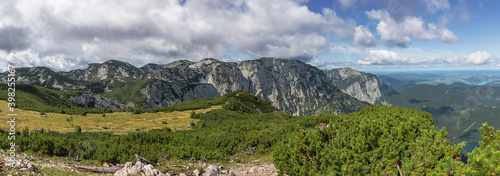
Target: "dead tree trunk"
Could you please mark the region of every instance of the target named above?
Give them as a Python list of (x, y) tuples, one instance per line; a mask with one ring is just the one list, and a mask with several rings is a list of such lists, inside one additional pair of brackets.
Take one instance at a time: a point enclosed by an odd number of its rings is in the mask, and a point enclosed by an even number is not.
[(86, 172), (103, 173), (114, 173), (123, 168), (117, 167), (98, 167), (80, 166), (74, 166), (76, 170), (80, 171), (81, 172)]

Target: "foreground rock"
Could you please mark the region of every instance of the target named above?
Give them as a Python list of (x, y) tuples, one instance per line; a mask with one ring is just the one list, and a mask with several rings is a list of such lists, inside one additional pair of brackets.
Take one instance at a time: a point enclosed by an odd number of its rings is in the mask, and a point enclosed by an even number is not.
[(216, 166), (212, 165), (210, 165), (205, 171), (204, 176), (217, 176), (219, 172), (219, 171)]
[(153, 169), (153, 166), (150, 164), (144, 165), (141, 161), (137, 161), (135, 165), (132, 164), (132, 162), (127, 162), (122, 169), (117, 171), (114, 175), (117, 176), (140, 175), (151, 176), (164, 176), (166, 175), (156, 169)]

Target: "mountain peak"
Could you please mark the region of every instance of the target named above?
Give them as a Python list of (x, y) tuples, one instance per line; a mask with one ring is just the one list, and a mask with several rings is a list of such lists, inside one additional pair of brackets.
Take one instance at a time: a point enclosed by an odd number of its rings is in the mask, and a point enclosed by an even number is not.
[(194, 63), (195, 62), (192, 62), (188, 60), (177, 60), (173, 62), (172, 62), (163, 66), (166, 68), (171, 68), (181, 65), (190, 65)]
[(132, 67), (136, 67), (127, 62), (115, 60), (109, 60), (107, 61), (102, 64), (117, 66)]

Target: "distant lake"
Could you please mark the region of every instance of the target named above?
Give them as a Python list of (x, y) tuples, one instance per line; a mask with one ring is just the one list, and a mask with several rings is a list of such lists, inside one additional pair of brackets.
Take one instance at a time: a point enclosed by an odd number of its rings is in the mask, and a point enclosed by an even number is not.
[(480, 146), (478, 142), (470, 142), (466, 144), (466, 145), (462, 148), (469, 153), (473, 151), (475, 148), (479, 148)]
[[(492, 82), (490, 81), (485, 81), (481, 82), (465, 82), (465, 84), (472, 85), (480, 86), (481, 85), (487, 85), (485, 84)], [(449, 85), (455, 82), (447, 82), (449, 83), (445, 83), (443, 84)], [(434, 83), (431, 85), (437, 85), (442, 84), (444, 83)]]
[(481, 82), (469, 82), (465, 84), (474, 85), (484, 85), (490, 82), (491, 81), (485, 81)]

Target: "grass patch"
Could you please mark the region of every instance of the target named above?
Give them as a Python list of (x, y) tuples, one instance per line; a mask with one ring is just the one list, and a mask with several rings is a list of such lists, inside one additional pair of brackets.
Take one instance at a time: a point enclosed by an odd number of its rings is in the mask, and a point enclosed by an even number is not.
[[(221, 109), (222, 105), (216, 105), (206, 109), (202, 109), (185, 111), (164, 112), (135, 114), (128, 112), (118, 112), (106, 114), (106, 117), (102, 117), (102, 114), (88, 114), (85, 116), (54, 113), (47, 113), (47, 117), (40, 115), (40, 113), (36, 111), (17, 109), (14, 113), (18, 114), (16, 118), (16, 128), (21, 129), (27, 126), (30, 131), (37, 129), (42, 129), (60, 132), (70, 132), (74, 131), (77, 125), (81, 127), (83, 132), (93, 131), (94, 132), (100, 131), (109, 132), (113, 132), (119, 134), (124, 134), (137, 129), (141, 129), (141, 131), (148, 131), (154, 129), (161, 129), (165, 127), (168, 127), (172, 129), (191, 129), (189, 128), (184, 128), (192, 122), (196, 123), (199, 119), (191, 119), (190, 115), (192, 111), (199, 113), (204, 113), (214, 109)], [(0, 112), (0, 120), (5, 121), (9, 121), (8, 112), (5, 108), (7, 107), (7, 101), (3, 100), (0, 100), (0, 108), (3, 112)], [(0, 128), (5, 129), (10, 128), (9, 123), (0, 123)], [(73, 116), (72, 125), (68, 123), (67, 119)], [(164, 121), (169, 123), (167, 124), (161, 123)]]

